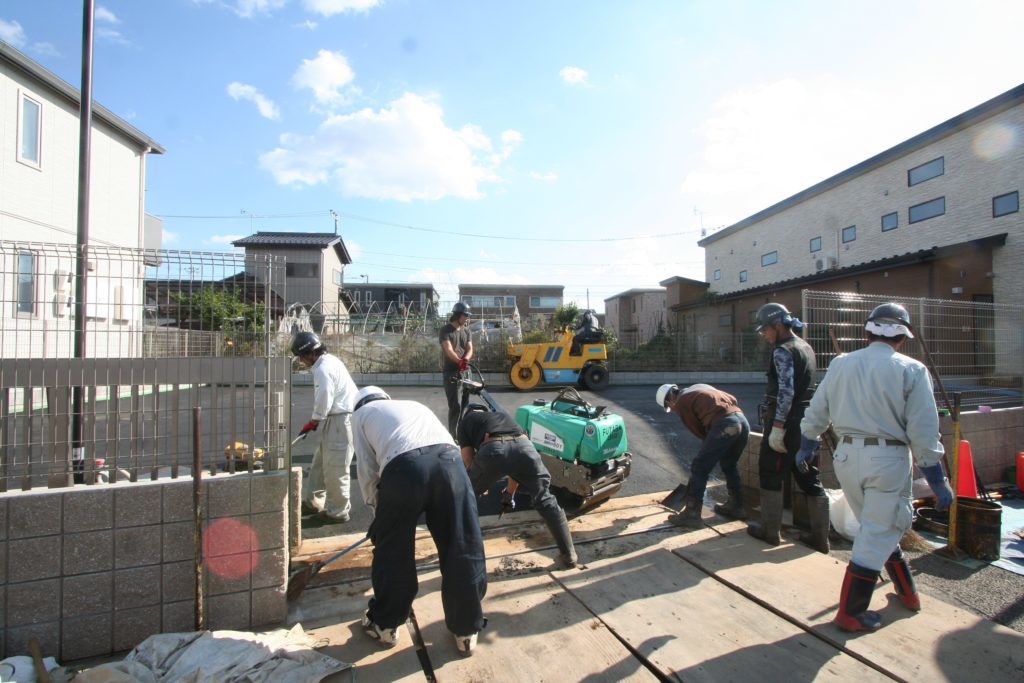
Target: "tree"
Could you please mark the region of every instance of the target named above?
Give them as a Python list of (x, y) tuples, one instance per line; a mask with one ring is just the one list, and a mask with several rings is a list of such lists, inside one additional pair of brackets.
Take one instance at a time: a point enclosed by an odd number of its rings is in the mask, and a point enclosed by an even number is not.
[(179, 325), (197, 329), (212, 331), (258, 331), (263, 329), (265, 318), (263, 307), (243, 301), (239, 293), (233, 290), (206, 287), (200, 290), (185, 293), (173, 292), (169, 295), (178, 305), (177, 316)]
[(579, 309), (575, 303), (569, 303), (558, 307), (554, 312), (552, 322), (557, 331), (566, 327), (572, 327), (580, 313)]

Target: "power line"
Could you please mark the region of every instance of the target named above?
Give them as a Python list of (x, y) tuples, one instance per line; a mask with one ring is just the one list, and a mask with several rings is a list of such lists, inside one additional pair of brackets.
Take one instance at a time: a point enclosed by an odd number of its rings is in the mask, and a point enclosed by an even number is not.
[[(473, 265), (482, 266), (494, 264), (501, 265), (522, 265), (594, 268), (594, 264), (577, 261), (573, 262), (553, 262), (549, 261), (537, 262), (487, 259), (472, 263)], [(369, 254), (434, 262), (441, 261), (457, 262), (466, 263), (466, 258), (434, 257), (422, 256), (366, 250), (362, 250), (361, 254)], [(614, 265), (621, 266), (675, 266), (704, 263), (703, 259), (698, 260), (663, 262), (644, 262), (640, 263), (632, 262), (616, 261)]]

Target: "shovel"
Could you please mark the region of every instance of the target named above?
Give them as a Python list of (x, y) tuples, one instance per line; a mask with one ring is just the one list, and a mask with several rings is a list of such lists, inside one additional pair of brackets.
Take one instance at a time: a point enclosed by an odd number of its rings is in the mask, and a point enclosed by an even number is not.
[(290, 575), (286, 592), (286, 601), (292, 601), (302, 594), (309, 581), (327, 565), (335, 561), (344, 555), (350, 552), (369, 540), (369, 535), (361, 537), (358, 541), (325, 560), (318, 560), (308, 564), (301, 568), (296, 570)]
[(678, 512), (683, 508), (688, 486), (687, 484), (680, 484), (664, 499), (659, 503)]

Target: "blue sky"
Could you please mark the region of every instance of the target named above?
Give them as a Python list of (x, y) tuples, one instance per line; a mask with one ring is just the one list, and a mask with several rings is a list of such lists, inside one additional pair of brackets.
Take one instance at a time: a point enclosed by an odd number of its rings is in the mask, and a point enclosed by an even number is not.
[[(603, 310), (603, 299), (633, 287), (655, 287), (668, 276), (704, 278), (700, 231), (728, 225), (1023, 82), (1019, 29), (1024, 23), (1024, 2), (1009, 1), (662, 1), (229, 0), (108, 0), (97, 2), (93, 97), (167, 148), (148, 163), (146, 209), (164, 218), (165, 248), (221, 251), (254, 230), (332, 231), (335, 211), (354, 262), (345, 272), (350, 281), (432, 282), (449, 301), (458, 283), (562, 284), (568, 300)], [(0, 36), (75, 86), (80, 74), (81, 3), (74, 0), (0, 0)]]

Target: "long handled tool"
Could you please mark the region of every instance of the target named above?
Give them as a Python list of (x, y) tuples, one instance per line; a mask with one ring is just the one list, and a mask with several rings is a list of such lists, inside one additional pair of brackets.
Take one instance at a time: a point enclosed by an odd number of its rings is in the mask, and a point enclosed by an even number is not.
[(308, 564), (292, 573), (289, 578), (286, 594), (286, 600), (291, 601), (297, 598), (305, 589), (310, 580), (327, 565), (337, 560), (344, 555), (350, 552), (369, 540), (369, 535), (361, 538), (356, 542), (325, 560), (318, 560)]

